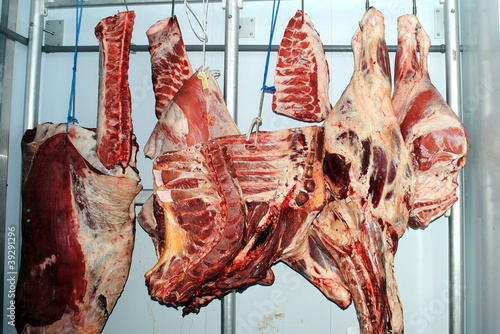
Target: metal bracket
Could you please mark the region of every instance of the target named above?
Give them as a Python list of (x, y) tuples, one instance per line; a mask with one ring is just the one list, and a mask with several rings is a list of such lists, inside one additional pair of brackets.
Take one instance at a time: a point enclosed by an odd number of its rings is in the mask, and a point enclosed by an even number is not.
[(434, 38), (439, 39), (444, 39), (445, 32), (444, 25), (444, 12), (443, 8), (435, 8), (434, 13)]
[[(243, 0), (236, 0), (238, 5), (238, 8), (243, 9)], [(228, 0), (223, 0), (222, 1), (222, 9), (225, 10), (226, 8), (226, 3)], [(230, 0), (228, 1), (233, 1), (235, 0)]]
[(62, 46), (63, 44), (64, 24), (64, 20), (47, 20), (45, 26), (44, 30), (45, 34), (45, 46)]
[(240, 18), (239, 29), (239, 37), (242, 38), (255, 38), (255, 18)]

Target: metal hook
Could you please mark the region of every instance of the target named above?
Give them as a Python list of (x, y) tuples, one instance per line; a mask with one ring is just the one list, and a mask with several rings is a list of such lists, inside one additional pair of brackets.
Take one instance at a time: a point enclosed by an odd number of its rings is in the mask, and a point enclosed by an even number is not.
[(301, 0), (302, 17), (302, 23), (304, 23), (304, 12), (305, 14), (304, 7), (304, 0)]
[(126, 6), (126, 11), (129, 11), (127, 2), (128, 1), (124, 0), (125, 8)]
[(172, 0), (172, 4), (171, 17), (173, 17), (175, 12), (174, 10), (175, 8), (175, 0)]
[(264, 98), (264, 94), (266, 93), (266, 89), (262, 89), (261, 94), (258, 116), (253, 119), (251, 123), (250, 128), (247, 135), (246, 140), (249, 141), (254, 127), (256, 128), (255, 135), (254, 145), (256, 146), (257, 145), (258, 135), (260, 125), (262, 125), (262, 116), (261, 118), (262, 112)]
[(370, 7), (369, 0), (366, 0), (365, 5), (365, 10), (368, 10)]
[(417, 11), (416, 0), (413, 0), (413, 15), (417, 16), (415, 15), (417, 15)]

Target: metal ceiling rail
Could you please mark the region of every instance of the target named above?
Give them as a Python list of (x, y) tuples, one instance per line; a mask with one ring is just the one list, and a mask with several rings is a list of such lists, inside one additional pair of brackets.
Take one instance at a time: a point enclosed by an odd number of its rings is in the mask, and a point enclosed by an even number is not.
[[(47, 53), (66, 53), (74, 51), (74, 46), (42, 46), (42, 52)], [(267, 45), (239, 45), (237, 49), (241, 52), (266, 52), (268, 47)], [(325, 52), (352, 52), (352, 49), (350, 45), (324, 45)], [(206, 51), (211, 52), (225, 52), (226, 45), (206, 45)], [(98, 52), (99, 50), (97, 45), (92, 45), (90, 46), (78, 46), (78, 52)], [(131, 45), (130, 50), (133, 52), (149, 52), (149, 45)], [(430, 52), (443, 53), (447, 52), (444, 44), (439, 45), (434, 45), (430, 47)], [(202, 52), (202, 45), (186, 45), (186, 50), (189, 52)], [(396, 52), (398, 46), (394, 45), (391, 45), (387, 47), (389, 52)], [(276, 52), (278, 49), (278, 45), (273, 45), (271, 50)]]

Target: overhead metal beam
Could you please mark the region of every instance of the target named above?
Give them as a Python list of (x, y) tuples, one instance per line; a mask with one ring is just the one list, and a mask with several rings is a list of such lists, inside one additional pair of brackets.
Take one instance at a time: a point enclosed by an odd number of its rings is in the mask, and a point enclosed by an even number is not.
[[(42, 51), (46, 53), (65, 53), (74, 52), (74, 46), (43, 46)], [(266, 45), (239, 45), (237, 49), (241, 52), (267, 52), (268, 46)], [(349, 45), (324, 45), (324, 52), (352, 52), (352, 47)], [(226, 52), (226, 45), (206, 45), (206, 52)], [(98, 52), (99, 49), (98, 45), (92, 45), (90, 46), (78, 46), (78, 52)], [(149, 52), (149, 45), (131, 45), (130, 50), (133, 52)], [(440, 45), (434, 45), (430, 47), (430, 52), (445, 53), (446, 49), (445, 44)], [(189, 52), (202, 52), (202, 45), (186, 45), (186, 50)], [(388, 52), (396, 52), (397, 48), (397, 45), (388, 45)], [(278, 51), (278, 45), (273, 45), (270, 50), (274, 52)]]

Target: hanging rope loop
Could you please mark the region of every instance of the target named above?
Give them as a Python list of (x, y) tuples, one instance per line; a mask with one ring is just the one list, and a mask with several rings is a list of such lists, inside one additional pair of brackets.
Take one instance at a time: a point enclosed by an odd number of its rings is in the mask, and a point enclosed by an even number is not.
[[(195, 35), (202, 43), (203, 67), (204, 69), (206, 65), (206, 44), (208, 41), (207, 27), (208, 11), (208, 0), (202, 0), (203, 6), (203, 20), (200, 20), (198, 16), (190, 5), (187, 0), (184, 0), (185, 9), (187, 17), (188, 17), (188, 21), (192, 30)], [(201, 29), (201, 34), (199, 34), (193, 25), (191, 18), (192, 15), (196, 21), (196, 22)], [(191, 15), (188, 14), (191, 13)]]
[(66, 135), (68, 132), (70, 123), (79, 123), (75, 116), (76, 114), (76, 93), (76, 78), (77, 70), (78, 48), (78, 43), (79, 39), (82, 16), (83, 10), (84, 0), (75, 0), (76, 25), (75, 28), (75, 42), (73, 62), (72, 75), (72, 79), (70, 91), (70, 95), (67, 116), (66, 131)]
[(247, 135), (247, 141), (249, 141), (252, 132), (255, 127), (255, 146), (257, 143), (258, 134), (260, 125), (263, 123), (262, 118), (262, 110), (264, 98), (265, 93), (274, 93), (276, 90), (274, 86), (267, 86), (266, 84), (269, 66), (272, 43), (273, 38), (279, 10), (280, 1), (273, 0), (273, 9), (271, 18), (271, 22), (270, 35), (266, 58), (264, 69), (264, 74), (262, 86), (261, 91), (261, 95), (258, 113), (258, 116), (253, 119), (251, 123), (249, 131)]

